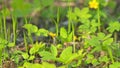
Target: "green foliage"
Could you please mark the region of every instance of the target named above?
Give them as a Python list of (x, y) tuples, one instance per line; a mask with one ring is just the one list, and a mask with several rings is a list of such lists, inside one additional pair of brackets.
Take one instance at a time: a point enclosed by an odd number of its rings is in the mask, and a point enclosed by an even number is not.
[(57, 48), (53, 45), (51, 45), (50, 50), (52, 52), (46, 51), (41, 51), (40, 50), (39, 55), (43, 57), (41, 58), (44, 60), (56, 60), (57, 52)]
[(100, 63), (98, 61), (93, 55), (89, 54), (87, 56), (86, 62), (87, 64), (92, 63), (94, 65), (98, 65)]
[(60, 38), (62, 42), (69, 42), (73, 40), (73, 36), (72, 32), (68, 33), (66, 29), (63, 27), (61, 27), (60, 30)]
[(48, 30), (41, 28), (42, 29), (38, 29), (38, 27), (34, 25), (30, 24), (26, 24), (22, 27), (26, 29), (27, 29), (28, 33), (28, 35), (31, 35), (33, 33), (37, 36), (46, 36), (47, 38), (48, 34)]
[(39, 43), (34, 44), (32, 48), (31, 48), (29, 52), (31, 55), (34, 54), (39, 51), (39, 49), (45, 46), (45, 44), (41, 42)]
[(22, 53), (22, 55), (24, 59), (28, 59), (29, 57), (30, 56), (26, 53)]
[(118, 62), (116, 62), (112, 64), (111, 63), (110, 68), (119, 68), (120, 67), (120, 63)]
[(108, 4), (109, 7), (113, 9), (115, 9), (116, 5), (116, 2), (114, 0), (110, 0)]
[[(67, 14), (68, 19), (75, 21), (80, 21), (85, 19), (85, 20), (90, 18), (91, 16), (91, 14), (89, 14), (89, 8), (84, 8), (80, 10), (79, 8), (75, 8), (74, 11), (75, 12), (69, 11), (68, 12), (68, 16)], [(77, 18), (78, 16), (78, 20)]]
[(57, 58), (57, 61), (59, 61), (65, 64), (69, 64), (70, 63), (75, 59), (79, 59), (78, 63), (75, 65), (73, 66), (79, 66), (81, 64), (82, 58), (83, 56), (84, 58), (85, 53), (81, 53), (83, 52), (83, 50), (79, 50), (78, 53), (72, 53), (72, 47), (68, 47), (61, 52), (63, 53), (61, 53), (59, 58)]
[(101, 56), (103, 57), (99, 57), (99, 61), (102, 62), (108, 63), (109, 62), (109, 58), (106, 56)]
[(54, 0), (40, 0), (42, 4), (40, 5), (45, 6), (49, 6), (53, 4)]
[(91, 14), (89, 14), (89, 8), (86, 7), (80, 10), (79, 8), (75, 8), (74, 11), (75, 15), (80, 19), (77, 20), (81, 21), (79, 20), (84, 20), (85, 18), (85, 20), (90, 18), (91, 16)]
[(97, 31), (97, 27), (100, 25), (95, 21), (97, 20), (92, 19), (94, 20), (88, 21), (90, 20), (86, 20), (82, 21), (82, 25), (79, 26), (79, 32), (83, 32), (94, 33)]
[[(35, 54), (38, 53), (40, 49), (46, 45), (44, 43), (40, 42), (40, 43), (38, 43), (36, 42), (36, 44), (33, 45), (33, 47), (29, 50), (29, 54), (27, 52), (23, 52), (21, 53), (22, 54), (22, 56), (25, 60), (33, 60), (35, 58)], [(29, 54), (30, 54), (30, 55)]]
[(27, 62), (25, 62), (22, 67), (18, 67), (21, 68), (55, 68), (57, 67), (53, 64), (49, 64), (51, 63), (44, 62), (41, 64), (35, 63), (35, 64)]
[(23, 26), (26, 30), (27, 28), (28, 34), (29, 35), (32, 33), (34, 33), (38, 31), (38, 27), (34, 25), (30, 24), (26, 24)]
[(6, 17), (10, 15), (10, 13), (9, 9), (5, 8), (3, 10), (2, 8), (1, 14), (2, 12), (2, 16)]
[(8, 43), (8, 45), (6, 46), (10, 47), (14, 47), (16, 45), (13, 43)]
[[(17, 65), (18, 66), (22, 66), (18, 68), (76, 68), (83, 67), (83, 68), (87, 67), (100, 68), (98, 67), (108, 68), (106, 67), (113, 68), (119, 68), (120, 66), (119, 60), (120, 54), (119, 39), (117, 39), (117, 37), (119, 38), (120, 24), (118, 20), (115, 19), (120, 18), (113, 12), (117, 12), (111, 10), (116, 10), (116, 2), (112, 0), (109, 1), (105, 0), (96, 0), (99, 4), (96, 9), (90, 8), (90, 6), (88, 3), (92, 2), (92, 0), (84, 0), (85, 2), (82, 8), (76, 7), (72, 8), (69, 6), (69, 8), (65, 6), (65, 8), (61, 7), (55, 6), (54, 5), (55, 0), (31, 0), (33, 1), (25, 0), (11, 0), (11, 2), (9, 6), (1, 4), (4, 6), (1, 8), (0, 17), (0, 65), (2, 65), (4, 61), (14, 61)], [(35, 13), (37, 13), (37, 15), (41, 15), (42, 17), (43, 18), (47, 18), (48, 20), (47, 21), (54, 22), (55, 24), (56, 30), (56, 34), (52, 34), (55, 36), (53, 37), (48, 37), (49, 31), (43, 28), (38, 28), (37, 26), (30, 23), (32, 19), (33, 21), (31, 22), (35, 22), (34, 21), (31, 16)], [(24, 32), (24, 37), (23, 48), (23, 52), (21, 47), (20, 49), (19, 47), (19, 43), (18, 46), (15, 46), (17, 42), (16, 40), (17, 38), (17, 33), (20, 30), (16, 29), (19, 24), (17, 23), (21, 22), (17, 20), (19, 17), (22, 21), (25, 17), (25, 24), (23, 27), (28, 32)], [(44, 39), (40, 37), (40, 40), (44, 41), (44, 43), (42, 42), (38, 42), (39, 40), (35, 41), (36, 43), (33, 42), (33, 40), (32, 36), (38, 37), (37, 39), (38, 39), (40, 35), (46, 37)], [(67, 3), (66, 5), (70, 5), (72, 4), (68, 2), (74, 2), (74, 0), (63, 0), (62, 4), (58, 5), (61, 6), (65, 4), (63, 3)], [(66, 26), (61, 26), (60, 22), (64, 22), (62, 21), (67, 20), (68, 25), (68, 29), (66, 29)], [(9, 29), (9, 24), (7, 24), (12, 17), (12, 30), (11, 32), (11, 26)], [(30, 44), (27, 40), (27, 35), (31, 42)], [(74, 36), (77, 36), (77, 40), (74, 40)], [(30, 18), (29, 24), (26, 24), (28, 23), (27, 19), (28, 19)], [(67, 19), (64, 17), (67, 12)], [(24, 44), (26, 49), (24, 52)], [(11, 39), (13, 36), (14, 34), (14, 39)], [(28, 47), (29, 44), (33, 46)], [(8, 37), (11, 37), (10, 40)], [(44, 22), (45, 19), (43, 19), (43, 21)], [(42, 26), (43, 23), (40, 24)], [(47, 24), (46, 22), (44, 23)], [(60, 25), (60, 30), (59, 28)], [(52, 27), (47, 27), (50, 28)], [(55, 63), (53, 64), (50, 63)]]
[(67, 47), (69, 48), (64, 49), (60, 55), (60, 59), (59, 60), (64, 63), (67, 63), (67, 59), (68, 61), (73, 54), (72, 53), (72, 47)]
[(117, 21), (113, 22), (110, 22), (109, 27), (106, 29), (110, 31), (109, 32), (113, 33), (115, 31), (120, 31), (120, 23)]
[(51, 53), (55, 56), (57, 56), (57, 52), (58, 54), (57, 49), (54, 45), (51, 45), (51, 49), (50, 47)]
[(30, 3), (23, 0), (12, 0), (12, 1), (11, 5), (13, 9), (12, 14), (13, 15), (17, 17), (24, 17), (28, 15), (32, 12), (32, 5), (31, 7), (32, 3), (31, 5)]
[(42, 28), (38, 30), (35, 34), (38, 36), (46, 36), (47, 38), (48, 34), (48, 30)]
[(63, 38), (67, 38), (67, 32), (65, 28), (63, 26), (60, 30), (60, 36)]

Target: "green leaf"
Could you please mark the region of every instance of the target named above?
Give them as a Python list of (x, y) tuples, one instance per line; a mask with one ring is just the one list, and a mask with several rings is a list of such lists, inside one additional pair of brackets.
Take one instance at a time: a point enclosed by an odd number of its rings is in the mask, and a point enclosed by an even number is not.
[(79, 55), (76, 53), (72, 54), (71, 56), (69, 56), (68, 60), (65, 61), (65, 64), (67, 64), (71, 62), (72, 62), (72, 60), (76, 59)]
[(10, 13), (9, 9), (5, 8), (6, 9), (2, 9), (2, 11), (1, 11), (3, 16), (7, 17), (8, 15), (9, 17)]
[(107, 47), (108, 52), (111, 60), (112, 62), (113, 64), (114, 62), (113, 52), (112, 49), (110, 47)]
[(108, 7), (112, 8), (110, 9), (115, 9), (117, 4), (116, 5), (116, 1), (112, 0), (110, 0), (108, 4)]
[(120, 63), (118, 62), (116, 62), (112, 64), (111, 63), (110, 68), (120, 68)]
[(40, 64), (37, 63), (33, 64), (32, 63), (32, 67), (30, 64), (29, 68), (42, 68), (44, 67)]
[(34, 25), (30, 24), (26, 24), (23, 26), (26, 30), (27, 29), (28, 32), (30, 33), (34, 33), (38, 31), (38, 27)]
[(71, 42), (73, 39), (73, 32), (72, 32), (70, 33), (69, 33), (67, 38), (67, 42)]
[(23, 17), (29, 15), (31, 13), (33, 8), (32, 9), (32, 4), (29, 2), (22, 0), (12, 0), (11, 3), (12, 9), (13, 7), (12, 15), (13, 15), (17, 17)]
[(39, 52), (39, 55), (43, 57), (41, 58), (44, 60), (55, 60), (56, 58), (53, 54), (47, 51), (46, 51)]
[(78, 51), (78, 53), (80, 56), (84, 54), (81, 53), (83, 53), (83, 49), (82, 49)]
[(46, 36), (47, 38), (48, 34), (48, 30), (44, 29), (39, 29), (35, 34), (38, 36)]
[(106, 40), (103, 42), (103, 45), (111, 45), (112, 42), (113, 44), (113, 38), (110, 38)]
[(71, 11), (73, 10), (69, 10), (67, 14), (68, 19), (72, 21), (72, 20), (75, 21), (77, 20), (77, 16), (75, 15), (76, 14)]
[(42, 65), (37, 63), (33, 64), (28, 62), (25, 62), (22, 67), (18, 67), (21, 68), (43, 68), (43, 66)]
[(72, 47), (66, 47), (68, 48), (64, 49), (60, 55), (60, 59), (59, 60), (64, 63), (71, 57), (72, 53)]
[(7, 40), (0, 38), (0, 43), (1, 45), (5, 45), (9, 42)]
[(39, 49), (43, 47), (45, 44), (41, 42), (38, 44), (36, 41), (36, 45), (35, 43), (32, 48), (31, 48), (29, 52), (31, 55), (34, 54), (39, 51)]
[(40, 0), (33, 0), (33, 4), (31, 5), (35, 8), (37, 8), (41, 9), (41, 4)]
[(48, 6), (53, 4), (54, 2), (54, 0), (40, 0), (42, 5), (44, 6)]
[(86, 43), (87, 43), (91, 46), (99, 46), (100, 45), (100, 41), (99, 41), (98, 37), (94, 37), (91, 39), (86, 41)]
[(22, 53), (22, 55), (24, 59), (28, 59), (29, 57), (28, 53)]
[(61, 28), (60, 29), (60, 37), (65, 38), (67, 38), (67, 32), (65, 28), (63, 27)]
[(8, 43), (8, 45), (6, 46), (10, 47), (14, 47), (16, 45), (13, 43)]
[(104, 62), (108, 63), (109, 62), (109, 58), (106, 56), (102, 56), (104, 57), (100, 57), (99, 60), (100, 62)]
[(90, 54), (88, 54), (87, 56), (86, 63), (88, 64), (93, 62), (90, 60), (94, 59), (94, 56)]
[(53, 45), (51, 45), (50, 50), (51, 48), (51, 52), (56, 58), (57, 54), (57, 48)]
[(96, 65), (100, 64), (99, 63), (95, 57), (92, 61), (92, 64), (96, 66)]
[(109, 32), (113, 33), (115, 31), (120, 31), (120, 23), (117, 21), (113, 22), (111, 22), (109, 23), (109, 27), (106, 29), (110, 31)]
[(87, 8), (84, 8), (80, 10), (79, 8), (75, 8), (74, 12), (76, 15), (77, 16), (81, 19), (83, 20), (84, 19), (89, 19), (91, 16), (91, 14), (89, 14), (89, 8), (85, 7)]
[(105, 36), (105, 34), (103, 33), (98, 33), (98, 37), (100, 40), (104, 38)]
[(109, 34), (102, 39), (105, 40), (111, 37), (112, 35), (113, 34)]
[(60, 68), (66, 68), (65, 64), (64, 66), (57, 67)]
[(44, 62), (42, 63), (43, 67), (44, 68), (55, 68), (57, 67), (53, 64), (47, 63), (48, 62)]
[(30, 56), (28, 60), (32, 60), (36, 57), (33, 55), (31, 56)]
[(38, 50), (38, 46), (37, 48), (38, 44), (37, 42), (35, 46), (34, 44), (33, 46), (30, 50), (29, 52), (31, 55), (36, 53)]

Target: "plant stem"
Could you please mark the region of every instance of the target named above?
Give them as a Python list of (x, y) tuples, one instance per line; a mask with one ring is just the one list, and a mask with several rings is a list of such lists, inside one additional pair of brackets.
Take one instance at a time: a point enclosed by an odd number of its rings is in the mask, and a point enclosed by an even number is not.
[(107, 49), (111, 60), (112, 62), (113, 64), (114, 62), (114, 58), (112, 52), (112, 50), (108, 47)]
[[(71, 20), (70, 20), (71, 18), (68, 20), (68, 33), (70, 33), (71, 32)], [(69, 10), (68, 11), (72, 11), (71, 7), (69, 6)], [(67, 4), (70, 5), (69, 0), (67, 0), (69, 2)], [(71, 14), (70, 14), (71, 15)], [(71, 16), (70, 17), (71, 17)]]
[(1, 52), (0, 57), (0, 65), (1, 67), (0, 68), (2, 68), (2, 48), (0, 48), (0, 54)]
[(4, 15), (3, 17), (3, 21), (4, 25), (3, 23), (4, 29), (4, 37), (7, 41), (7, 35), (6, 24), (6, 19)]
[(9, 25), (7, 33), (7, 39), (10, 40), (11, 40), (11, 27)]
[(25, 19), (25, 24), (29, 23), (28, 22), (26, 16)]
[(24, 40), (26, 51), (28, 54), (28, 48), (26, 38), (25, 32), (24, 34)]
[(99, 26), (98, 27), (99, 32), (101, 32), (101, 28), (100, 25), (101, 27), (100, 18), (100, 8), (99, 6), (97, 10), (98, 22)]
[(29, 36), (28, 34), (28, 36), (30, 40), (31, 44), (33, 44), (33, 41), (31, 33)]
[(0, 18), (0, 33), (4, 32), (3, 31), (2, 28), (3, 30), (2, 21), (1, 16)]
[(72, 28), (73, 40), (73, 50), (74, 54), (76, 50), (75, 46), (75, 42), (74, 38), (75, 34), (73, 33), (75, 33), (74, 28), (74, 23), (72, 23)]
[(116, 44), (117, 41), (117, 32), (114, 32), (114, 40)]
[(13, 24), (13, 28), (14, 40), (14, 45), (16, 42), (16, 20), (13, 16), (12, 18)]
[[(68, 33), (72, 32), (71, 31), (71, 21), (72, 20), (68, 19)], [(69, 10), (70, 11), (71, 11), (70, 7)], [(70, 15), (71, 15), (71, 14), (70, 13)]]
[(3, 28), (2, 17), (0, 17), (0, 37), (3, 38), (4, 38), (4, 33)]
[(60, 8), (58, 7), (57, 13), (57, 17), (56, 28), (56, 33), (58, 37), (59, 28), (59, 24), (60, 18)]

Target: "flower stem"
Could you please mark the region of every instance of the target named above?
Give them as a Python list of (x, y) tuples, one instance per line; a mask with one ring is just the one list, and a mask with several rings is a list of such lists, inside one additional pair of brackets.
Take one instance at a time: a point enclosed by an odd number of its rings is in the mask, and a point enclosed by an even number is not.
[(4, 26), (3, 24), (4, 28), (4, 37), (7, 41), (7, 35), (6, 24), (6, 20), (5, 16), (3, 16), (3, 20)]
[[(72, 25), (71, 24), (71, 20), (69, 18), (68, 23), (68, 33), (72, 32), (71, 31), (72, 26), (71, 28)], [(69, 6), (67, 7), (69, 7), (68, 11), (72, 11), (71, 7)], [(70, 5), (70, 4), (69, 0), (67, 0), (68, 3), (66, 4)]]
[(100, 19), (100, 10), (98, 6), (97, 12), (98, 20), (98, 24), (99, 24), (98, 28), (99, 32), (101, 31), (101, 27), (100, 26), (101, 26)]
[(116, 44), (117, 41), (117, 32), (114, 32), (114, 40)]
[(25, 33), (23, 33), (24, 35), (24, 40), (26, 51), (28, 54), (28, 50), (27, 41)]
[(60, 8), (58, 7), (57, 13), (57, 17), (56, 28), (56, 33), (58, 37), (59, 28), (59, 24), (60, 18)]
[(13, 28), (14, 40), (14, 45), (16, 42), (16, 20), (13, 16), (12, 18), (13, 22)]
[(73, 36), (72, 34), (73, 38), (73, 50), (74, 54), (76, 50), (75, 46), (75, 42), (74, 38), (75, 34), (73, 33), (75, 33), (74, 28), (74, 23), (72, 23), (72, 32)]

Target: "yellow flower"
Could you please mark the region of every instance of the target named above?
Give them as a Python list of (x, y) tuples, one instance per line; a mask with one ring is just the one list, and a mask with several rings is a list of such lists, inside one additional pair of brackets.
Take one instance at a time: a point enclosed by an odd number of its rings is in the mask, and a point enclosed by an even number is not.
[(76, 35), (75, 37), (74, 35), (73, 40), (76, 41), (77, 39)]
[(95, 9), (97, 9), (99, 5), (99, 3), (95, 0), (93, 0), (89, 2), (89, 7)]
[(50, 31), (49, 36), (51, 36), (52, 38), (56, 37), (56, 34), (51, 32)]

